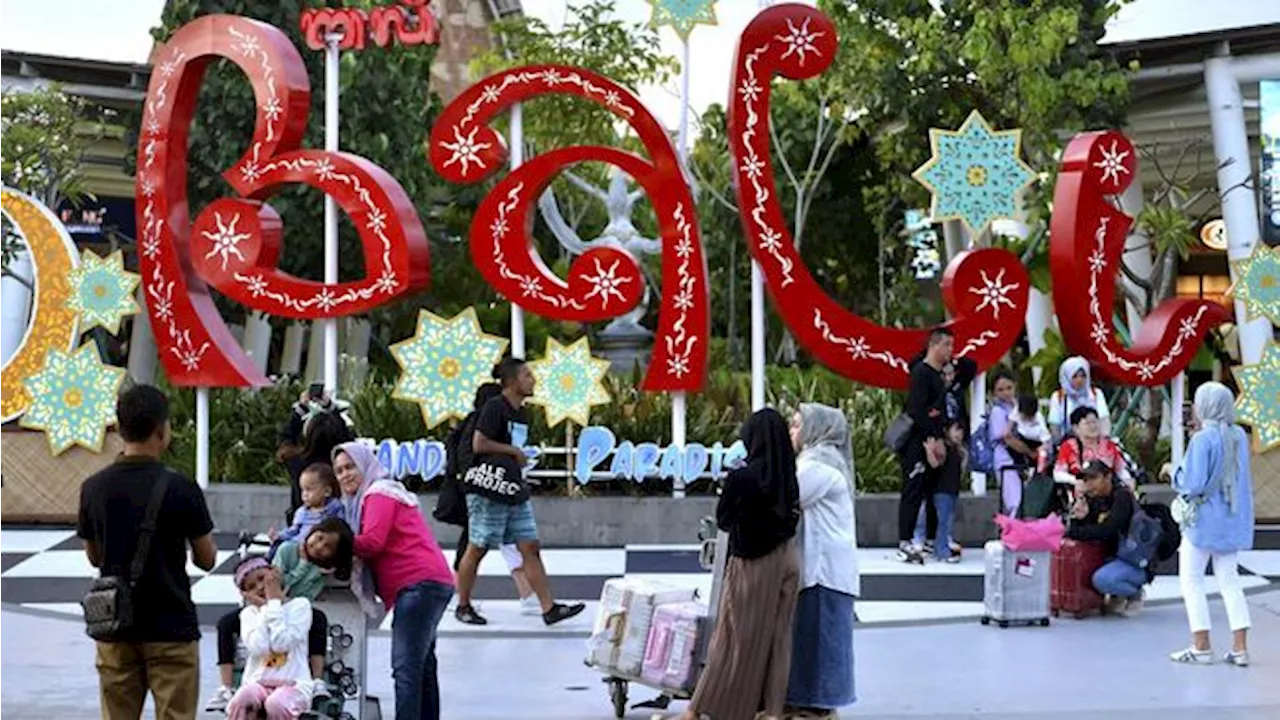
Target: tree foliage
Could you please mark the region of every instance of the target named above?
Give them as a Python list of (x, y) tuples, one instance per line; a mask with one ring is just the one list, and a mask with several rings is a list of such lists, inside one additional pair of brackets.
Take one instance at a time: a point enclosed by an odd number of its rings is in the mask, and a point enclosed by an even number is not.
[[(0, 173), (4, 186), (28, 193), (55, 211), (64, 199), (76, 204), (90, 195), (85, 188), (83, 172), (84, 157), (89, 148), (104, 132), (103, 122), (114, 113), (64, 93), (58, 84), (26, 90), (9, 90), (0, 95), (0, 134), (4, 135), (0, 149)], [(3, 266), (5, 275), (10, 277), (9, 266), (14, 257), (25, 248), (6, 215), (3, 230)], [(27, 278), (16, 278), (22, 283), (30, 284)]]

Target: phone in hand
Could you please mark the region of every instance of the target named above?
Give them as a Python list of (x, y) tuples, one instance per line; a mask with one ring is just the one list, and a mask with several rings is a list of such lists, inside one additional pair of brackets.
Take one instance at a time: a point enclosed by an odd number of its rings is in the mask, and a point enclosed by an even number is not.
[(322, 382), (311, 383), (308, 389), (308, 397), (315, 400), (319, 400), (323, 398), (324, 392), (324, 383)]

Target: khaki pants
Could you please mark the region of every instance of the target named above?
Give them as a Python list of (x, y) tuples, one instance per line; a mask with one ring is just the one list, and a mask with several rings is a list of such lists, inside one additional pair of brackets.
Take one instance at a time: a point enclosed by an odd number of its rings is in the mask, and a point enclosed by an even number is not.
[(96, 665), (99, 673), (102, 720), (137, 720), (141, 717), (148, 690), (154, 696), (157, 720), (194, 720), (197, 712), (199, 688), (199, 642), (98, 643), (96, 647)]

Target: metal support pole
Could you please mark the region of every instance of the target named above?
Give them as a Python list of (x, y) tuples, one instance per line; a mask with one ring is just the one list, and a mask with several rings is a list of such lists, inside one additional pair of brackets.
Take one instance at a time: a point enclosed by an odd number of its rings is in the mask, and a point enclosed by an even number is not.
[(1185, 372), (1179, 372), (1172, 381), (1171, 396), (1171, 417), (1170, 422), (1171, 444), (1171, 463), (1175, 468), (1179, 465), (1185, 452), (1184, 417), (1184, 410), (1186, 390), (1186, 377)]
[[(523, 138), (522, 105), (518, 104), (512, 106), (510, 118), (510, 166), (513, 171), (522, 164), (524, 151)], [(523, 309), (512, 301), (510, 311), (510, 318), (511, 350), (512, 356), (522, 358), (526, 356), (525, 330)]]
[[(338, 44), (341, 38), (341, 34), (330, 34), (325, 37), (325, 101), (324, 105), (325, 123), (325, 151), (336, 152), (339, 146), (339, 64), (340, 58)], [(324, 281), (331, 286), (339, 282), (339, 262), (338, 221), (336, 201), (326, 193), (324, 208)], [(337, 322), (335, 318), (321, 320), (324, 338), (323, 363), (323, 381), (327, 392), (332, 398), (337, 396), (339, 358)]]
[(196, 430), (197, 434), (196, 457), (196, 479), (198, 486), (202, 489), (208, 488), (209, 482), (209, 449), (210, 433), (209, 410), (209, 387), (197, 387), (196, 392)]

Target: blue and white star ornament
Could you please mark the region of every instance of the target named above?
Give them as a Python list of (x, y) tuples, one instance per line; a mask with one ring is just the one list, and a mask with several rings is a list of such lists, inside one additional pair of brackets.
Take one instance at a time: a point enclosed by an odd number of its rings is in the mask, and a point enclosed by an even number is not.
[(590, 408), (595, 405), (606, 404), (612, 400), (602, 382), (609, 368), (609, 361), (592, 357), (588, 341), (585, 336), (565, 347), (549, 336), (543, 358), (528, 363), (536, 381), (534, 394), (528, 402), (545, 407), (548, 426), (554, 427), (567, 418), (582, 426), (589, 425)]
[(652, 8), (649, 24), (656, 28), (665, 25), (671, 26), (682, 40), (687, 42), (689, 36), (695, 26), (701, 24), (712, 26), (717, 24), (714, 8), (714, 0), (645, 0)]
[(117, 334), (123, 317), (140, 312), (134, 294), (140, 281), (140, 275), (124, 270), (122, 251), (118, 250), (104, 258), (89, 250), (83, 249), (80, 264), (69, 271), (68, 280), (72, 291), (68, 301), (70, 305), (79, 315), (84, 331), (99, 325), (113, 334)]
[(1252, 427), (1254, 449), (1260, 454), (1280, 445), (1280, 346), (1273, 342), (1268, 342), (1260, 362), (1256, 364), (1235, 367), (1234, 371), (1240, 390), (1236, 403), (1236, 421)]
[(446, 319), (425, 310), (420, 311), (415, 336), (391, 346), (391, 352), (402, 370), (391, 397), (418, 403), (426, 427), (430, 429), (452, 418), (463, 419), (471, 412), (477, 387), (491, 379), (492, 368), (500, 360), (507, 345), (507, 339), (483, 333), (473, 307), (467, 309), (450, 319)]
[(974, 110), (958, 130), (929, 129), (932, 157), (911, 175), (932, 193), (931, 216), (934, 221), (957, 219), (963, 221), (973, 235), (980, 234), (994, 219), (1015, 218), (1018, 213), (1018, 194), (1035, 179), (1035, 173), (1020, 157), (1021, 130), (994, 131), (979, 112)]
[(75, 444), (97, 453), (102, 449), (106, 428), (116, 422), (115, 408), (118, 394), (125, 375), (125, 369), (103, 364), (95, 343), (88, 342), (71, 352), (49, 349), (42, 370), (23, 381), (31, 400), (31, 405), (19, 421), (22, 427), (44, 431), (52, 454), (56, 457)]
[(1280, 246), (1269, 247), (1264, 243), (1258, 242), (1249, 257), (1231, 263), (1236, 279), (1227, 294), (1245, 305), (1247, 320), (1265, 316), (1274, 326), (1280, 326)]

